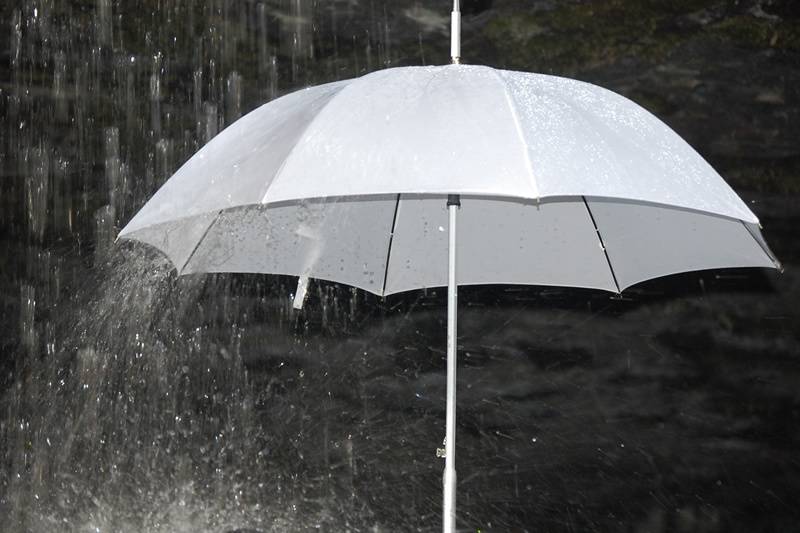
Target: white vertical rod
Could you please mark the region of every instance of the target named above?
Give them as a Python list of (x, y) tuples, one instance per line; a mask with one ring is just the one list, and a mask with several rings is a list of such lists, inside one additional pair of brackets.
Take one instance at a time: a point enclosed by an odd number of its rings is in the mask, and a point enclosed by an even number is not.
[(456, 480), (455, 461), (456, 451), (455, 447), (456, 397), (457, 325), (457, 292), (456, 269), (456, 235), (457, 211), (460, 206), (460, 198), (456, 195), (450, 195), (448, 199), (449, 223), (448, 268), (447, 346), (447, 375), (445, 465), (443, 488), (443, 533), (454, 533), (456, 524)]
[(454, 0), (453, 10), (451, 14), (451, 61), (454, 65), (460, 63), (461, 57), (461, 16), (459, 0)]

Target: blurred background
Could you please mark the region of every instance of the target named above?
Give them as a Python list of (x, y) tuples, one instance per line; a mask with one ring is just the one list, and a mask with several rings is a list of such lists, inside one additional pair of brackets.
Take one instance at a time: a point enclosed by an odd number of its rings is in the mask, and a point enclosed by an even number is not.
[[(7, 0), (0, 2), (0, 453), (0, 528), (4, 531), (430, 531), (439, 528), (443, 461), (434, 455), (444, 435), (445, 300), (442, 290), (419, 291), (382, 299), (340, 285), (314, 282), (304, 311), (292, 311), (293, 278), (235, 275), (176, 276), (165, 257), (144, 246), (113, 242), (119, 229), (190, 155), (241, 115), (295, 89), (397, 66), (448, 63), (450, 2), (443, 0)], [(700, 152), (749, 203), (786, 272), (735, 270), (694, 273), (640, 284), (617, 298), (601, 292), (533, 287), (473, 287), (461, 289), (458, 454), (459, 524), (468, 531), (764, 532), (797, 530), (800, 516), (795, 497), (800, 487), (800, 279), (795, 271), (800, 259), (800, 3), (790, 0), (462, 0), (464, 62), (573, 77), (619, 91), (664, 120)]]

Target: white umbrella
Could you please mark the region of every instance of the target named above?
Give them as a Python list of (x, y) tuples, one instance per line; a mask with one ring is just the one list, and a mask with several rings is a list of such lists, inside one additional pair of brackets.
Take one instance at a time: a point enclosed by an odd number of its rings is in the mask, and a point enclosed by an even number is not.
[(120, 233), (120, 237), (145, 242), (165, 252), (180, 274), (208, 272), (249, 272), (300, 276), (295, 303), (301, 303), (308, 278), (331, 279), (383, 296), (424, 287), (448, 286), (447, 403), (443, 530), (453, 531), (455, 520), (456, 284), (529, 284), (597, 288), (617, 293), (643, 280), (685, 271), (727, 267), (780, 267), (760, 234), (757, 218), (707, 162), (666, 125), (630, 100), (594, 85), (564, 78), (460, 64), (458, 1), (453, 13), (453, 65), (395, 68), (295, 92), (256, 109), (213, 138), (175, 173)]

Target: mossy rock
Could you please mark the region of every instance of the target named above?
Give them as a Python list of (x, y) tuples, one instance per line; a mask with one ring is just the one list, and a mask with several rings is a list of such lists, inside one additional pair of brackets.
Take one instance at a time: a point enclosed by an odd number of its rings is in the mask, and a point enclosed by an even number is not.
[(497, 7), (494, 18), (484, 27), (484, 35), (495, 46), (510, 67), (570, 73), (612, 64), (624, 58), (631, 58), (650, 63), (663, 62), (682, 43), (695, 38), (713, 38), (738, 47), (766, 49), (800, 50), (800, 25), (796, 18), (783, 18), (728, 2), (703, 0), (657, 1), (610, 0), (601, 2), (573, 3), (562, 2), (549, 9), (521, 8), (510, 3)]
[(759, 18), (751, 15), (740, 15), (727, 18), (714, 25), (710, 29), (717, 38), (729, 41), (734, 45), (757, 49), (770, 48), (782, 50), (791, 50), (796, 51), (800, 50), (800, 23), (793, 20), (779, 20)]
[(636, 57), (651, 61), (663, 59), (679, 43), (688, 36), (687, 32), (674, 31), (676, 13), (688, 12), (709, 3), (689, 0), (673, 3), (614, 0), (609, 2), (578, 4), (562, 4), (551, 10), (520, 12), (502, 11), (485, 27), (485, 33), (512, 65), (517, 67), (532, 66), (540, 70), (556, 70), (570, 72), (612, 63), (624, 57)]

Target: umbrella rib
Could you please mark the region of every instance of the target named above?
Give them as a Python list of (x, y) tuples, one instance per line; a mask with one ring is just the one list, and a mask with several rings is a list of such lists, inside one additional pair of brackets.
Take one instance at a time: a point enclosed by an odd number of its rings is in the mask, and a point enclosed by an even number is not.
[(508, 90), (507, 84), (500, 74), (498, 70), (492, 69), (495, 76), (502, 87), (505, 98), (519, 139), (522, 145), (524, 162), (529, 175), (534, 192), (534, 197), (539, 198), (540, 196), (538, 184), (534, 175), (532, 162), (531, 160), (527, 141), (524, 134), (515, 103), (511, 95)]
[[(339, 95), (339, 93), (350, 85), (342, 83), (342, 88), (331, 95), (327, 102), (324, 102), (317, 112), (308, 122), (304, 127), (302, 132), (284, 158), (279, 167), (276, 171), (271, 181), (268, 183), (260, 203), (264, 205), (268, 204), (267, 200), (271, 187), (280, 177), (289, 160), (292, 156), (300, 143), (303, 140), (310, 129), (328, 105)], [(320, 100), (325, 97), (322, 95), (315, 102)]]
[(381, 296), (385, 295), (389, 267), (390, 261), (393, 238), (394, 235), (399, 207), (399, 203), (401, 195), (397, 193), (396, 203), (394, 211), (393, 220), (390, 234), (389, 239), (385, 269), (384, 275), (383, 286)]
[(595, 230), (597, 234), (611, 274), (618, 294), (621, 294), (620, 287), (605, 245), (601, 233), (585, 196), (581, 196)]
[(219, 219), (221, 215), (224, 210), (220, 209), (218, 212), (194, 247), (186, 260), (183, 265), (178, 272), (178, 276), (181, 276), (184, 270), (195, 254), (199, 247), (210, 231), (213, 226)]

